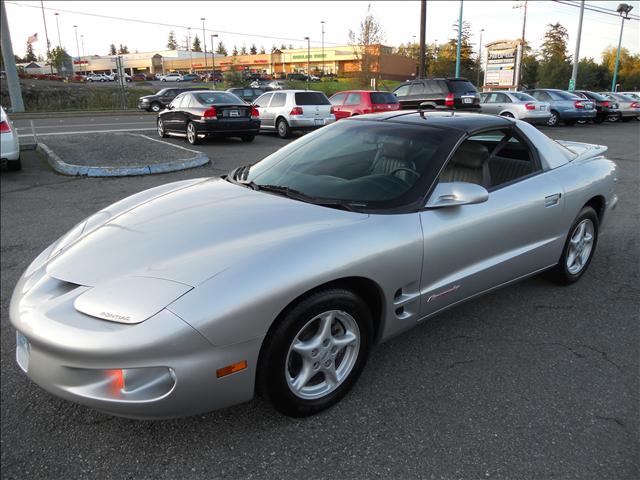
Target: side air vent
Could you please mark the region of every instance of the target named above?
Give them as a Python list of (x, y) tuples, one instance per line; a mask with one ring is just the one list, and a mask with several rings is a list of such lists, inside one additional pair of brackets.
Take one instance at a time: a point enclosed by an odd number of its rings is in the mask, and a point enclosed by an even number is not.
[(400, 288), (395, 292), (393, 302), (395, 309), (395, 314), (398, 319), (405, 320), (416, 316), (419, 309), (419, 291), (417, 281)]

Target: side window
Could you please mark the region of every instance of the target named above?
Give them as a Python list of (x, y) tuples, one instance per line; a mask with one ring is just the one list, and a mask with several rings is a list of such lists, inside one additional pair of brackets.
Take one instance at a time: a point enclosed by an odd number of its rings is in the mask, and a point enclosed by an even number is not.
[(400, 97), (405, 96), (409, 94), (409, 91), (410, 85), (403, 85), (394, 91), (395, 95), (398, 97)]
[(271, 102), (270, 107), (281, 107), (285, 105), (286, 103), (286, 94), (284, 93), (274, 93)]
[(163, 94), (163, 98), (171, 99), (175, 98), (176, 94), (177, 94), (175, 90), (168, 90)]
[(494, 93), (489, 93), (486, 98), (485, 103), (497, 103), (498, 94)]
[(266, 93), (258, 98), (254, 103), (255, 105), (260, 107), (263, 108), (267, 107), (271, 98), (273, 94), (271, 93)]
[(335, 106), (339, 106), (343, 104), (344, 100), (345, 100), (346, 94), (342, 93), (338, 94), (337, 94), (330, 98), (330, 102)]
[(409, 95), (419, 95), (423, 94), (425, 90), (424, 88), (424, 84), (422, 82), (418, 82), (411, 85), (411, 89), (410, 90)]
[(361, 94), (357, 93), (352, 93), (347, 96), (345, 103), (345, 105), (359, 105), (361, 102)]
[(440, 177), (440, 181), (451, 182), (464, 182), (475, 183), (489, 189), (495, 189), (529, 175), (539, 170), (533, 154), (528, 145), (512, 130), (497, 130), (472, 136), (462, 143), (449, 162)]
[(180, 104), (184, 96), (182, 93), (181, 95), (179, 95), (171, 101), (170, 106), (170, 108), (175, 109), (180, 108)]
[(506, 94), (502, 93), (497, 93), (497, 102), (500, 103), (511, 103), (511, 100)]
[(182, 100), (180, 104), (180, 108), (182, 109), (189, 108), (193, 102), (192, 103), (192, 99), (191, 95), (187, 94), (185, 94), (182, 98)]

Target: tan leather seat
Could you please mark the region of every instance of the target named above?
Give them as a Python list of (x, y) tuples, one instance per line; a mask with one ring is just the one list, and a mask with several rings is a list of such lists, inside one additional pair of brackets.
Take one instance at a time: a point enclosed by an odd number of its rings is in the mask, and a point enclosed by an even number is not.
[(491, 187), (491, 177), (488, 164), (489, 152), (486, 146), (475, 142), (465, 141), (458, 149), (440, 177), (440, 182), (466, 182), (481, 185), (487, 188)]
[(396, 171), (401, 168), (408, 168), (412, 170), (416, 170), (415, 164), (406, 158), (411, 150), (411, 145), (409, 141), (391, 141), (387, 140), (379, 147), (371, 167), (371, 174), (379, 174), (390, 175), (395, 171), (394, 177), (395, 176), (409, 183), (413, 183), (417, 177), (406, 171)]

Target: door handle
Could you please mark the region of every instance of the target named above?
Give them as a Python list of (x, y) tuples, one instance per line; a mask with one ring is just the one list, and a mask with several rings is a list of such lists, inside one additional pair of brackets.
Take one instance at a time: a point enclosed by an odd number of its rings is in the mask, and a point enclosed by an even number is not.
[(558, 204), (561, 197), (561, 193), (557, 193), (545, 197), (545, 206), (546, 208), (554, 206)]

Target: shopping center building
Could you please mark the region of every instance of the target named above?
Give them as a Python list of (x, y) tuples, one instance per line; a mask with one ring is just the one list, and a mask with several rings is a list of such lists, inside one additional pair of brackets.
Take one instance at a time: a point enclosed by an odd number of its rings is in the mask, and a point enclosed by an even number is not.
[[(136, 73), (159, 74), (174, 72), (197, 72), (212, 71), (215, 63), (215, 70), (226, 72), (231, 70), (270, 74), (303, 72), (334, 74), (341, 76), (354, 76), (361, 71), (362, 48), (348, 45), (342, 46), (331, 46), (286, 50), (263, 54), (229, 56), (207, 53), (176, 50), (127, 54), (121, 55), (125, 71), (132, 75)], [(416, 72), (416, 63), (413, 59), (393, 53), (391, 46), (375, 45), (367, 48), (372, 74), (385, 79), (405, 80)], [(115, 71), (115, 56), (99, 56), (72, 57), (75, 73), (106, 73)], [(33, 62), (30, 69), (26, 69), (27, 73), (48, 73), (48, 67), (41, 65), (42, 71), (35, 72)]]

